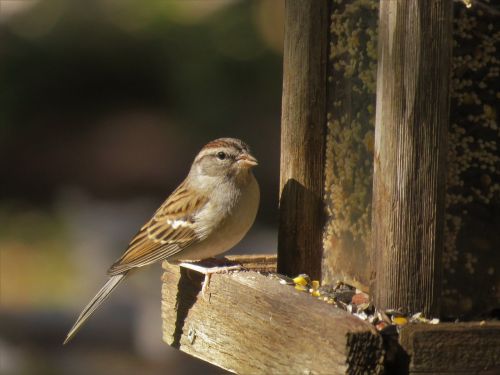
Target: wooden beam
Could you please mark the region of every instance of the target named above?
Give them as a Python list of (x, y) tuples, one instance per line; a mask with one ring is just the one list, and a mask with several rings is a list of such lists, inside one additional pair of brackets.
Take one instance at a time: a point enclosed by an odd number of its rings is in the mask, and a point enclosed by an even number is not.
[(500, 322), (475, 323), (442, 323), (437, 325), (413, 324), (401, 327), (400, 334), (400, 343), (410, 358), (409, 368), (410, 374), (492, 374), (500, 374)]
[(230, 371), (243, 374), (282, 374), (286, 373), (309, 374), (382, 373), (383, 353), (381, 337), (372, 326), (341, 310), (316, 299), (305, 293), (296, 291), (292, 286), (280, 284), (278, 279), (248, 269), (248, 262), (242, 261), (246, 271), (212, 275), (205, 297), (201, 294), (203, 275), (165, 262), (162, 291), (163, 340), (174, 347)]
[(326, 126), (326, 65), (328, 45), (328, 0), (309, 1), (295, 0), (287, 0), (285, 8), (285, 27), (281, 143), (280, 194), (280, 219), (278, 243), (278, 271), (288, 275), (306, 273), (317, 280), (321, 278), (322, 236), (324, 221), (322, 196), (323, 184), (324, 134)]
[(379, 59), (378, 63), (374, 171), (373, 212), (373, 259), (376, 274), (374, 296), (375, 305), (381, 308), (399, 308), (412, 312), (422, 311), (428, 316), (438, 316), (442, 268), (441, 261), (443, 240), (446, 144), (449, 115), (449, 79), (451, 66), (452, 26), (452, 2), (448, 0), (400, 0), (396, 1), (384, 0), (380, 3), (379, 32)]

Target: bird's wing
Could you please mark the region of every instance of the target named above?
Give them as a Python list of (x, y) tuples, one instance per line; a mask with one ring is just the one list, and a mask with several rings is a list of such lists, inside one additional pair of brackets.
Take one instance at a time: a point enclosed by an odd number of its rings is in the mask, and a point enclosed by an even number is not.
[(132, 239), (126, 251), (109, 269), (108, 274), (112, 276), (122, 273), (132, 268), (139, 267), (161, 260), (165, 259), (186, 247), (200, 240), (200, 233), (196, 233), (194, 228), (195, 222), (195, 215), (207, 204), (208, 198), (191, 192), (184, 182), (182, 183), (159, 208), (154, 215), (140, 230)]

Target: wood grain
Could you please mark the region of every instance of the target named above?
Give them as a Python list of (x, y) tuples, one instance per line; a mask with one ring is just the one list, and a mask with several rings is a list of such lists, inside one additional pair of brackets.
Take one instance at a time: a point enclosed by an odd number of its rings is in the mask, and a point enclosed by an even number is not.
[(323, 168), (326, 116), (325, 98), (326, 92), (326, 65), (328, 45), (328, 2), (324, 0), (311, 1), (287, 0), (285, 8), (285, 30), (283, 88), (281, 134), (280, 199), (280, 219), (278, 245), (278, 266), (279, 272), (289, 275), (305, 273), (316, 279), (321, 279), (321, 265), (322, 231), (324, 223), (323, 193)]
[(372, 326), (341, 310), (316, 299), (287, 285), (281, 285), (278, 280), (253, 271), (245, 271), (213, 275), (204, 298), (201, 294), (201, 283), (203, 275), (164, 262), (162, 298), (163, 341), (185, 352), (230, 371), (242, 374), (344, 374), (381, 373), (383, 360), (382, 340)]
[(402, 327), (400, 333), (400, 344), (410, 357), (409, 370), (411, 374), (500, 374), (500, 322), (478, 323), (443, 323), (436, 325), (413, 324)]
[(438, 316), (442, 268), (441, 261), (443, 240), (446, 140), (449, 116), (449, 84), (452, 37), (452, 2), (447, 0), (401, 0), (395, 1), (383, 0), (380, 5), (379, 32), (379, 55), (378, 68), (374, 168), (373, 217), (372, 224), (374, 249), (373, 254), (376, 276), (374, 295), (375, 304), (380, 308), (399, 308), (412, 312), (422, 311), (428, 316)]

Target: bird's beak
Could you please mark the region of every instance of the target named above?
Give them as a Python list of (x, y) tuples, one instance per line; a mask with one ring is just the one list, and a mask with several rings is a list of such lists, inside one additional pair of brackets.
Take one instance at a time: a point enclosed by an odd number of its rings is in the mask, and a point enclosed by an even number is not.
[(258, 163), (257, 161), (252, 155), (248, 154), (241, 154), (237, 159), (238, 166), (239, 165), (248, 168), (250, 168), (258, 165)]

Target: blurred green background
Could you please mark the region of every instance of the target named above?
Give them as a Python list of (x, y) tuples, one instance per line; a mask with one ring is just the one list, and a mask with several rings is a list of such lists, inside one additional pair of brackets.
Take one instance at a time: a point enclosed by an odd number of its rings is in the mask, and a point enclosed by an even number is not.
[(136, 230), (184, 177), (195, 154), (206, 141), (223, 136), (239, 137), (249, 143), (260, 163), (255, 172), (262, 189), (261, 207), (253, 230), (231, 253), (275, 253), (279, 174), (279, 144), (284, 0), (0, 0), (0, 373), (7, 374), (173, 374), (222, 373), (217, 369), (180, 353), (161, 342), (160, 296), (160, 265), (154, 265), (137, 274), (118, 289), (69, 346), (63, 348), (60, 343), (81, 309), (105, 281), (107, 267), (119, 256)]

